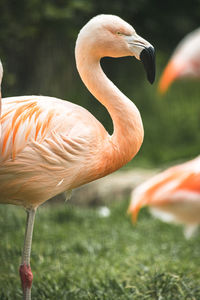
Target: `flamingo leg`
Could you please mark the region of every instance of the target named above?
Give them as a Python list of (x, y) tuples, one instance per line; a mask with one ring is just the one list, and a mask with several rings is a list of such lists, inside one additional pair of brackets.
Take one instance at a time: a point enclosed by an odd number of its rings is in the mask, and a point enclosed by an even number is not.
[(31, 300), (31, 289), (33, 277), (33, 275), (31, 271), (30, 262), (31, 247), (32, 241), (32, 236), (33, 232), (34, 222), (36, 211), (35, 207), (34, 209), (28, 210), (27, 211), (27, 219), (25, 237), (24, 242), (24, 246), (22, 256), (22, 262), (19, 269), (21, 280), (23, 292), (23, 299), (26, 300)]

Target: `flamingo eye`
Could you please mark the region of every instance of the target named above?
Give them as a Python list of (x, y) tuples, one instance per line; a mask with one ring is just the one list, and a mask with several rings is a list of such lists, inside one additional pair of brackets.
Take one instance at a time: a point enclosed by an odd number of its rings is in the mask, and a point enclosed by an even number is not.
[(117, 31), (116, 34), (120, 36), (123, 35), (120, 31)]

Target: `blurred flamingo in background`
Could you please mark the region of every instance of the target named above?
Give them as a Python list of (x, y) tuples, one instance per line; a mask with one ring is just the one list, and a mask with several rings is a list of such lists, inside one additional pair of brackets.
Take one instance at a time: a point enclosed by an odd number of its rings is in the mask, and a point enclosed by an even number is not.
[(114, 126), (114, 133), (110, 136), (100, 122), (84, 108), (69, 102), (54, 98), (39, 96), (26, 96), (6, 98), (2, 99), (2, 111), (1, 120), (2, 136), (0, 146), (0, 203), (8, 203), (23, 206), (27, 211), (27, 224), (20, 273), (24, 295), (24, 299), (31, 299), (32, 272), (30, 266), (30, 257), (34, 219), (37, 207), (50, 198), (64, 191), (68, 191), (74, 188), (104, 176), (118, 169), (132, 159), (138, 151), (143, 141), (143, 127), (140, 113), (136, 107), (106, 76), (103, 72), (100, 65), (100, 59), (105, 56), (116, 57), (133, 56), (142, 61), (146, 70), (148, 80), (153, 83), (155, 75), (154, 50), (150, 43), (142, 38), (135, 32), (134, 28), (117, 16), (107, 15), (100, 15), (90, 20), (81, 30), (77, 39), (75, 51), (77, 68), (82, 79), (89, 90), (107, 109), (111, 116)]
[(161, 93), (165, 93), (174, 80), (187, 77), (196, 78), (200, 78), (200, 27), (194, 31), (186, 36), (178, 45), (174, 52), (165, 69), (160, 80), (159, 85), (159, 89)]
[(157, 217), (166, 222), (180, 223), (185, 225), (184, 233), (187, 238), (191, 237), (200, 223), (200, 155), (198, 157), (185, 163), (174, 166), (154, 176), (137, 187), (132, 193), (131, 198), (131, 202), (129, 207), (129, 211), (132, 215), (133, 221), (136, 221), (137, 215), (141, 207), (148, 206), (151, 208), (151, 212)]
[[(172, 167), (165, 171), (158, 174), (137, 187), (131, 194), (131, 202), (129, 207), (129, 211), (132, 215), (133, 221), (135, 221), (139, 210), (143, 206), (149, 206), (153, 214), (164, 221), (169, 222), (181, 223), (185, 225), (185, 229), (184, 231), (186, 238), (191, 237), (200, 223), (200, 156), (197, 158), (185, 163)], [(200, 30), (199, 28), (185, 37), (176, 49), (165, 69), (159, 83), (159, 89), (161, 93), (166, 92), (172, 82), (176, 79), (186, 77), (200, 77)]]

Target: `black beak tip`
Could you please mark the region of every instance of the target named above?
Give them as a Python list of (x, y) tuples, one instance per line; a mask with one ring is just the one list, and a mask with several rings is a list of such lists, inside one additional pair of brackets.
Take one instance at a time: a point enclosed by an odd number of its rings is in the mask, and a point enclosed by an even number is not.
[(144, 66), (145, 70), (147, 74), (147, 79), (152, 85), (155, 79), (155, 51), (153, 47), (151, 46), (147, 48), (145, 48), (143, 49), (140, 54), (140, 59), (142, 62)]
[(153, 76), (147, 76), (148, 80), (151, 84), (153, 84), (155, 80), (155, 72)]

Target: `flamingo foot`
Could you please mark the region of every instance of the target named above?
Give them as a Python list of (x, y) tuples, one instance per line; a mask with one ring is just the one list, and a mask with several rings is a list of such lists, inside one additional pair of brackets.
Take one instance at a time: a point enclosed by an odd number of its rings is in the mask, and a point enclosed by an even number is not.
[(27, 289), (31, 289), (33, 278), (33, 276), (30, 265), (28, 265), (25, 263), (24, 263), (20, 266), (19, 270), (22, 286), (23, 291), (26, 291)]

